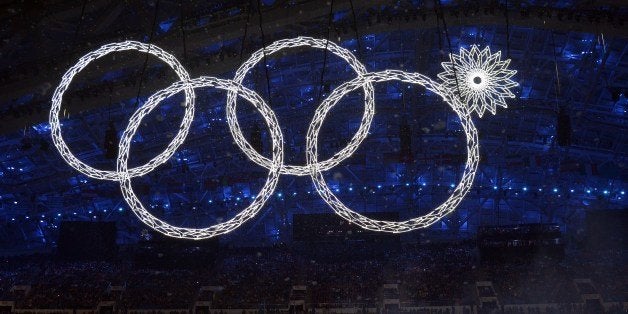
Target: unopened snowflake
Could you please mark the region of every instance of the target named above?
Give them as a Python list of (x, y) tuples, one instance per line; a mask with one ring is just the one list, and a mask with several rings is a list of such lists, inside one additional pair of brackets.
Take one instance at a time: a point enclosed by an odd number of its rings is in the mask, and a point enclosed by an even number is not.
[(450, 61), (441, 63), (444, 69), (446, 70), (437, 75), (443, 82), (443, 86), (457, 94), (459, 93), (461, 100), (467, 106), (469, 112), (476, 111), (481, 118), (486, 110), (494, 114), (496, 113), (496, 107), (499, 106), (506, 108), (505, 98), (514, 98), (515, 96), (511, 90), (519, 84), (510, 79), (517, 71), (507, 69), (511, 59), (501, 60), (501, 51), (492, 55), (489, 47), (480, 50), (477, 46), (473, 45), (470, 50), (460, 48), (460, 54), (450, 54)]

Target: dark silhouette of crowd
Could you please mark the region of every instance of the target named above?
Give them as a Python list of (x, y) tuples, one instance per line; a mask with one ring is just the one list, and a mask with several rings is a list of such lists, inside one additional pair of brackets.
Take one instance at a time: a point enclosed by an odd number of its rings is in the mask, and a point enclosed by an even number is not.
[[(605, 301), (624, 301), (628, 273), (623, 250), (569, 253), (562, 261), (540, 256), (530, 261), (506, 262), (481, 261), (473, 243), (457, 244), (407, 245), (390, 250), (370, 258), (359, 252), (356, 256), (349, 251), (350, 244), (341, 252), (341, 246), (331, 246), (329, 251), (316, 250), (316, 254), (304, 254), (305, 246), (261, 248), (223, 248), (214, 261), (208, 261), (206, 267), (167, 269), (139, 268), (128, 258), (105, 262), (71, 262), (58, 260), (50, 254), (3, 258), (0, 268), (0, 300), (14, 300), (17, 308), (78, 308), (93, 309), (102, 301), (116, 301), (119, 309), (189, 309), (197, 301), (212, 301), (212, 308), (287, 308), (293, 286), (306, 285), (305, 302), (315, 307), (376, 307), (382, 298), (399, 298), (402, 307), (432, 306), (477, 305), (479, 297), (497, 297), (507, 313), (519, 313), (517, 306), (532, 304), (551, 304), (549, 312), (585, 311), (586, 306), (573, 279), (590, 278), (592, 284), (587, 293), (599, 293)], [(480, 288), (475, 286), (478, 281), (490, 281), (493, 288)], [(384, 284), (394, 284), (397, 290), (390, 288), (382, 289)], [(111, 287), (123, 287), (121, 291), (111, 291)], [(210, 285), (215, 291), (200, 290)], [(21, 287), (30, 287), (25, 292)]]

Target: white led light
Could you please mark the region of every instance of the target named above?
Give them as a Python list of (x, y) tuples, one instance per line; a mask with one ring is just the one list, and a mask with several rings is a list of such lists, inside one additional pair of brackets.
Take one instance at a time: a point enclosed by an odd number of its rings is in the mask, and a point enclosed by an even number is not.
[(487, 77), (484, 71), (476, 70), (470, 72), (467, 77), (467, 81), (466, 83), (469, 87), (471, 89), (475, 91), (480, 91), (487, 87)]
[[(506, 107), (505, 98), (514, 96), (510, 89), (519, 84), (509, 79), (517, 72), (507, 69), (510, 60), (500, 61), (501, 53), (491, 54), (488, 47), (480, 51), (475, 45), (468, 51), (462, 48), (459, 55), (450, 55), (451, 62), (442, 63), (445, 71), (437, 75), (444, 83), (436, 82), (421, 74), (392, 70), (369, 73), (351, 52), (331, 42), (306, 36), (274, 42), (264, 50), (257, 50), (237, 71), (233, 81), (204, 76), (192, 80), (175, 57), (155, 46), (132, 41), (109, 44), (85, 55), (65, 73), (59, 86), (55, 89), (49, 118), (52, 132), (53, 142), (64, 160), (75, 169), (89, 177), (119, 182), (123, 196), (133, 213), (144, 223), (155, 230), (172, 237), (194, 239), (202, 239), (228, 233), (256, 215), (264, 204), (272, 195), (281, 174), (310, 175), (317, 191), (328, 205), (343, 218), (366, 229), (386, 232), (399, 233), (429, 226), (456, 209), (471, 188), (479, 162), (479, 152), (477, 131), (471, 117), (474, 111), (481, 117), (486, 109), (494, 113), (497, 105)], [(441, 97), (459, 117), (466, 136), (467, 158), (462, 178), (448, 199), (428, 214), (404, 221), (396, 222), (371, 219), (346, 207), (327, 186), (322, 172), (330, 169), (352, 155), (367, 136), (375, 111), (373, 83), (384, 82), (393, 80), (420, 85)], [(269, 174), (265, 184), (249, 206), (229, 220), (204, 228), (187, 228), (174, 226), (156, 217), (147, 211), (134, 192), (131, 183), (132, 178), (146, 174), (167, 161), (184, 141), (190, 129), (194, 114), (194, 89), (200, 87), (214, 87), (228, 91), (226, 114), (228, 125), (235, 142), (252, 161), (268, 169)], [(61, 136), (59, 117), (63, 95), (74, 77), (92, 61), (112, 52), (127, 50), (136, 50), (154, 55), (169, 65), (182, 80), (150, 96), (147, 102), (134, 112), (120, 140), (116, 171), (99, 170), (86, 165), (72, 154)], [(304, 46), (325, 49), (347, 62), (357, 74), (356, 78), (340, 85), (317, 107), (306, 137), (306, 166), (283, 165), (283, 136), (274, 113), (259, 95), (241, 85), (245, 75), (266, 55), (273, 54), (283, 49)], [(144, 165), (128, 169), (128, 161), (131, 142), (143, 119), (163, 100), (182, 91), (186, 92), (185, 113), (178, 132), (164, 151)], [(360, 127), (347, 146), (325, 161), (318, 161), (318, 135), (327, 114), (345, 95), (359, 88), (365, 89), (365, 106)], [(272, 141), (272, 160), (262, 156), (244, 138), (237, 119), (236, 111), (237, 95), (249, 101), (261, 114), (269, 128)], [(282, 193), (277, 193), (277, 197), (283, 200)]]
[[(262, 60), (265, 54), (268, 56), (284, 49), (306, 46), (321, 49), (326, 49), (331, 53), (347, 62), (357, 75), (361, 76), (367, 73), (366, 69), (350, 51), (324, 39), (317, 39), (309, 37), (295, 37), (297, 38), (279, 40), (266, 47), (266, 52), (263, 48), (257, 51), (237, 69), (234, 79), (237, 83), (242, 83), (245, 76), (254, 66)], [(358, 130), (346, 147), (325, 161), (321, 161), (319, 166), (323, 171), (331, 168), (337, 165), (342, 161), (352, 155), (359, 145), (366, 137), (374, 115), (374, 89), (370, 82), (363, 83), (365, 107), (363, 116)], [(268, 168), (270, 164), (270, 160), (257, 152), (248, 142), (244, 137), (237, 120), (235, 94), (230, 92), (227, 99), (227, 115), (229, 128), (238, 145), (251, 160), (263, 167)], [(309, 166), (283, 165), (281, 173), (300, 176), (309, 175)]]
[(473, 45), (469, 51), (464, 48), (460, 48), (460, 54), (449, 54), (450, 61), (441, 63), (445, 71), (438, 74), (438, 76), (443, 82), (444, 87), (455, 93), (459, 92), (463, 102), (473, 111), (475, 111), (481, 118), (486, 110), (494, 114), (496, 113), (496, 107), (499, 106), (506, 108), (505, 98), (516, 98), (511, 89), (519, 85), (510, 78), (515, 75), (517, 71), (507, 69), (511, 59), (501, 61), (501, 51), (492, 55), (489, 46), (481, 50), (475, 45)]

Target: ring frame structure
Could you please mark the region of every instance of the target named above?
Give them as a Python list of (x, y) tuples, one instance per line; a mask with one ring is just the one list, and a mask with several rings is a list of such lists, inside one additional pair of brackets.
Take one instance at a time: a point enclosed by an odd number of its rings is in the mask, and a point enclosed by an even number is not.
[[(393, 233), (402, 233), (430, 226), (449, 213), (453, 212), (471, 188), (479, 162), (479, 150), (477, 130), (466, 107), (449, 91), (427, 77), (418, 73), (410, 73), (397, 70), (387, 70), (379, 72), (372, 72), (344, 83), (334, 90), (321, 104), (316, 111), (312, 123), (309, 128), (306, 139), (306, 158), (315, 187), (319, 194), (334, 212), (346, 220), (368, 230)], [(407, 220), (398, 222), (372, 219), (361, 214), (347, 207), (329, 188), (317, 161), (318, 151), (318, 136), (324, 120), (329, 111), (335, 106), (344, 95), (359, 88), (367, 82), (385, 82), (395, 80), (422, 86), (440, 96), (454, 111), (460, 119), (466, 138), (467, 158), (462, 178), (447, 200), (427, 214)]]
[[(164, 62), (173, 69), (182, 82), (191, 79), (188, 73), (174, 56), (156, 46), (135, 41), (125, 41), (105, 45), (81, 57), (77, 63), (65, 72), (60, 83), (55, 90), (52, 99), (52, 105), (49, 115), (49, 121), (53, 143), (63, 158), (72, 168), (89, 177), (96, 179), (115, 181), (120, 181), (120, 174), (115, 171), (102, 170), (94, 168), (81, 161), (72, 153), (62, 137), (59, 117), (64, 93), (76, 75), (93, 61), (113, 52), (127, 51), (134, 50), (150, 54)], [(128, 170), (128, 174), (132, 177), (141, 176), (150, 172), (170, 158), (176, 150), (175, 142), (185, 140), (194, 117), (195, 99), (194, 91), (189, 87), (184, 88), (185, 96), (185, 112), (178, 132), (171, 143), (167, 146), (165, 150), (145, 164)]]
[[(509, 89), (519, 85), (510, 79), (517, 71), (506, 69), (511, 60), (500, 61), (501, 53), (491, 54), (488, 47), (480, 51), (475, 45), (470, 51), (461, 48), (461, 55), (450, 55), (451, 62), (442, 63), (446, 71), (437, 75), (444, 82), (438, 83), (421, 74), (392, 70), (369, 73), (350, 51), (328, 40), (306, 37), (277, 40), (265, 48), (257, 51), (237, 69), (234, 79), (229, 80), (206, 76), (191, 79), (187, 72), (175, 57), (156, 46), (135, 41), (129, 41), (107, 44), (85, 55), (63, 75), (60, 85), (54, 91), (49, 118), (53, 142), (65, 162), (81, 173), (92, 178), (119, 182), (123, 197), (135, 215), (147, 226), (168, 236), (179, 238), (202, 239), (214, 237), (234, 230), (256, 215), (272, 195), (282, 174), (301, 176), (310, 175), (316, 190), (333, 211), (348, 221), (369, 230), (393, 233), (399, 233), (428, 227), (455, 210), (471, 188), (479, 163), (479, 147), (477, 130), (471, 118), (474, 111), (481, 117), (486, 109), (495, 114), (496, 105), (506, 107), (504, 99), (516, 97)], [(366, 138), (375, 114), (375, 100), (373, 84), (393, 80), (421, 86), (441, 97), (458, 116), (466, 136), (467, 159), (461, 180), (446, 200), (436, 208), (421, 216), (398, 222), (371, 219), (346, 207), (327, 186), (323, 173), (351, 156)], [(145, 175), (167, 161), (184, 142), (191, 127), (195, 109), (195, 88), (212, 87), (227, 91), (226, 113), (228, 126), (235, 143), (251, 161), (270, 171), (265, 183), (250, 205), (230, 219), (204, 228), (188, 228), (171, 225), (148, 212), (135, 193), (132, 186), (132, 178)], [(150, 96), (147, 101), (133, 113), (120, 141), (115, 171), (95, 169), (81, 161), (70, 151), (61, 134), (60, 112), (64, 94), (76, 75), (92, 62), (110, 53), (134, 50), (155, 56), (175, 71), (180, 80)], [(340, 85), (331, 92), (316, 109), (306, 135), (306, 165), (285, 165), (283, 136), (276, 116), (260, 95), (242, 85), (245, 75), (267, 55), (271, 55), (285, 48), (308, 47), (326, 50), (345, 61), (356, 72), (357, 77)], [(131, 143), (143, 120), (162, 101), (180, 92), (185, 92), (185, 110), (178, 133), (161, 153), (141, 166), (129, 168), (128, 163)], [(346, 146), (327, 160), (318, 161), (318, 138), (325, 118), (330, 111), (345, 95), (360, 88), (364, 89), (364, 111), (359, 128)], [(272, 142), (272, 159), (263, 156), (256, 151), (245, 138), (238, 122), (236, 106), (238, 95), (249, 102), (259, 111), (270, 130)], [(481, 61), (482, 69), (469, 68), (470, 76), (461, 83), (482, 93), (482, 106), (478, 106), (476, 100), (469, 104), (469, 99), (456, 94), (458, 81), (455, 76), (453, 61), (466, 65), (475, 64)]]
[[(133, 212), (143, 223), (155, 230), (171, 237), (193, 239), (197, 240), (214, 237), (232, 231), (256, 215), (264, 204), (271, 196), (277, 184), (283, 159), (283, 137), (274, 113), (258, 94), (233, 81), (203, 76), (187, 81), (177, 82), (166, 88), (150, 96), (147, 102), (133, 114), (121, 138), (120, 147), (117, 163), (117, 171), (121, 176), (120, 185), (123, 196)], [(212, 87), (235, 92), (251, 103), (261, 114), (270, 129), (270, 135), (272, 139), (272, 162), (269, 169), (269, 175), (264, 185), (250, 205), (229, 220), (204, 228), (187, 228), (174, 226), (156, 217), (148, 212), (135, 193), (132, 187), (131, 180), (132, 176), (129, 172), (128, 163), (131, 142), (139, 127), (143, 118), (147, 115), (163, 100), (188, 88)], [(183, 138), (173, 144), (176, 150), (183, 142)]]
[[(246, 74), (266, 56), (271, 55), (287, 48), (308, 47), (326, 49), (331, 53), (345, 61), (356, 73), (360, 77), (368, 73), (364, 65), (348, 50), (328, 40), (305, 37), (297, 37), (295, 38), (278, 40), (268, 46), (257, 51), (239, 67), (234, 78), (235, 83), (242, 83)], [(321, 161), (319, 166), (322, 170), (327, 170), (337, 165), (352, 154), (357, 148), (359, 143), (367, 137), (369, 128), (375, 114), (374, 93), (373, 85), (368, 81), (363, 85), (365, 106), (360, 126), (346, 147), (325, 161)], [(231, 133), (234, 138), (247, 157), (259, 165), (266, 168), (270, 167), (270, 160), (257, 152), (244, 137), (238, 122), (236, 112), (236, 103), (234, 95), (231, 91), (227, 97), (227, 119)], [(310, 174), (309, 165), (282, 165), (281, 174), (305, 176)]]

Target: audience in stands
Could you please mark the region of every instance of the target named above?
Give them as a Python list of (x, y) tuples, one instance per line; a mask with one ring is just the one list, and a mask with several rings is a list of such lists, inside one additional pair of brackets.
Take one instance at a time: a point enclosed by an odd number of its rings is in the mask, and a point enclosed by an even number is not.
[[(0, 265), (0, 300), (14, 300), (18, 308), (80, 308), (93, 309), (102, 300), (116, 301), (120, 309), (189, 309), (196, 300), (212, 301), (212, 308), (275, 308), (287, 306), (293, 284), (307, 286), (306, 302), (321, 307), (356, 306), (376, 306), (383, 295), (389, 298), (398, 297), (404, 307), (434, 305), (477, 305), (478, 294), (483, 297), (496, 296), (507, 313), (518, 313), (529, 304), (552, 304), (550, 312), (582, 312), (584, 304), (573, 281), (578, 278), (591, 278), (594, 285), (588, 293), (600, 293), (605, 300), (622, 300), (628, 273), (625, 261), (625, 252), (603, 251), (592, 254), (579, 252), (567, 256), (563, 261), (540, 257), (529, 262), (513, 263), (479, 261), (473, 245), (467, 244), (450, 245), (406, 246), (371, 258), (357, 257), (331, 249), (327, 253), (316, 249), (316, 254), (304, 254), (303, 248), (225, 249), (214, 262), (208, 260), (207, 267), (169, 270), (139, 269), (128, 260), (109, 262), (69, 262), (55, 261), (51, 256), (41, 255), (3, 259)], [(222, 291), (198, 293), (201, 286), (219, 286)], [(494, 289), (476, 288), (476, 281), (491, 281)], [(388, 283), (398, 284), (398, 293), (390, 289), (383, 291), (382, 286)], [(112, 286), (124, 287), (124, 291), (112, 293), (108, 290)], [(11, 289), (16, 286), (30, 286), (29, 291)]]

